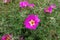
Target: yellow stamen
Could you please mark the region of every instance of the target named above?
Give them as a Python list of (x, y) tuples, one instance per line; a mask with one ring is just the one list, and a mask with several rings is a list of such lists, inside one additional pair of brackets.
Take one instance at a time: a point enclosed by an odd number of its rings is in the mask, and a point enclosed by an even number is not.
[(29, 22), (31, 26), (35, 25), (35, 21), (34, 20), (30, 20), (30, 22)]
[(7, 37), (6, 40), (10, 40), (10, 37)]

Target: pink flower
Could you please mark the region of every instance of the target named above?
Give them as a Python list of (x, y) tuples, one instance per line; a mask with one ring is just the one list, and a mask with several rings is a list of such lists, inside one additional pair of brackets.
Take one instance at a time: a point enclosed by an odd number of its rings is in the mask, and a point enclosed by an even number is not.
[(55, 6), (57, 5), (53, 4), (51, 5), (46, 8), (44, 8), (44, 12), (51, 13), (52, 13), (53, 9), (57, 7)]
[(40, 21), (40, 18), (39, 20), (38, 15), (31, 14), (29, 15), (28, 16), (25, 20), (24, 22), (25, 28), (29, 29), (34, 30), (36, 29)]
[(47, 8), (46, 9), (45, 7), (44, 12), (51, 13), (52, 13), (52, 10), (54, 10), (50, 7)]
[(9, 0), (3, 0), (3, 3), (9, 3), (11, 1)]
[(56, 5), (55, 4), (51, 4), (50, 7), (54, 9), (55, 7), (56, 9)]
[(32, 8), (36, 5), (33, 4), (29, 4), (28, 7)]
[(4, 34), (6, 35), (3, 35), (1, 40), (12, 40), (12, 36), (8, 34)]
[(19, 6), (22, 8), (27, 7), (29, 3), (27, 1), (23, 1), (19, 3)]

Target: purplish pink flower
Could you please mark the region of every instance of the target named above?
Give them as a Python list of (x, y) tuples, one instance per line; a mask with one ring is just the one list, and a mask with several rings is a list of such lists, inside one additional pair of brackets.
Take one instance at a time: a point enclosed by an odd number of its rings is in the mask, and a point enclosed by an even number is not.
[(11, 1), (9, 0), (3, 0), (3, 3), (9, 3)]
[(28, 7), (33, 8), (34, 8), (35, 5), (33, 4), (29, 4)]
[(27, 2), (29, 1), (21, 1), (19, 4), (20, 7), (22, 8), (27, 7), (29, 3)]
[(40, 18), (39, 20), (38, 15), (31, 14), (29, 15), (28, 15), (26, 19), (24, 21), (25, 28), (33, 30), (37, 30), (35, 29), (37, 28), (40, 21)]
[(12, 36), (10, 34), (6, 34), (2, 36), (1, 40), (12, 40)]

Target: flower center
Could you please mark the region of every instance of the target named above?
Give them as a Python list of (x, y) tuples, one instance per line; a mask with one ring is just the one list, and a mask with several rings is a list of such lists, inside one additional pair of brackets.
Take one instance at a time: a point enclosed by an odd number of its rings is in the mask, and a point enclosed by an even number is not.
[(31, 26), (35, 25), (35, 21), (34, 20), (30, 20), (29, 22)]
[(7, 37), (6, 40), (10, 40), (10, 37)]

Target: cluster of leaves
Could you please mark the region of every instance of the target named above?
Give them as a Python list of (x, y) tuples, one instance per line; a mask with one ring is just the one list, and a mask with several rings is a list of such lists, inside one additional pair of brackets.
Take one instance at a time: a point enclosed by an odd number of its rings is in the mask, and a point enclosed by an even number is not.
[[(60, 6), (59, 1), (55, 0), (56, 1), (52, 0), (50, 1), (48, 0), (49, 1), (45, 0), (39, 0), (35, 1), (37, 0), (31, 0), (33, 1), (29, 0), (29, 2), (34, 2), (35, 6), (36, 5), (34, 9), (30, 9), (28, 8), (24, 9), (20, 9), (19, 6), (19, 4), (20, 0), (10, 0), (12, 1), (8, 4), (3, 4), (2, 0), (0, 2), (0, 37), (1, 39), (2, 35), (7, 34), (13, 34), (13, 36), (14, 40), (18, 40), (19, 36), (22, 35), (23, 35), (25, 40), (60, 40), (60, 11), (59, 7), (60, 9), (59, 4)], [(35, 30), (31, 30), (25, 29), (23, 24), (24, 20), (27, 16), (28, 14), (32, 14), (30, 13), (38, 14), (40, 19), (41, 19), (41, 23), (39, 23), (39, 25), (37, 29)], [(45, 9), (43, 8), (47, 6), (52, 3), (54, 3), (58, 6), (57, 7), (53, 12), (52, 14), (48, 14), (44, 13), (43, 9)]]

